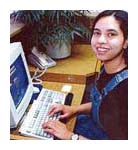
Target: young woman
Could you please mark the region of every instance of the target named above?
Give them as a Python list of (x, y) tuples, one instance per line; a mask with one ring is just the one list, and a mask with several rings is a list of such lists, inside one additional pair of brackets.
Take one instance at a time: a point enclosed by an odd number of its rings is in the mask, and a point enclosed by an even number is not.
[(91, 97), (91, 102), (77, 106), (73, 106), (57, 105), (52, 106), (49, 112), (49, 115), (53, 115), (53, 114), (58, 112), (62, 112), (60, 119), (68, 118), (73, 115), (77, 114), (77, 121), (73, 132), (69, 131), (63, 123), (59, 121), (49, 121), (44, 123), (43, 127), (45, 131), (50, 133), (60, 139), (113, 139), (128, 139), (128, 66), (127, 62), (128, 58), (127, 53), (128, 55), (128, 14), (126, 11), (116, 10), (106, 10), (99, 14), (96, 18), (93, 24), (91, 44), (97, 58), (97, 59), (101, 60), (102, 64), (101, 70), (99, 75), (91, 89), (90, 95)]

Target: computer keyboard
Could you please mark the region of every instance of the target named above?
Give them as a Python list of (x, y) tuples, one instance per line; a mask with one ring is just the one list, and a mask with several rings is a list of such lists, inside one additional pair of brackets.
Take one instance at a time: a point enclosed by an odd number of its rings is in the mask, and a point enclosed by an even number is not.
[(41, 139), (54, 139), (54, 136), (48, 133), (43, 131), (42, 125), (44, 122), (49, 120), (50, 119), (54, 120), (58, 120), (59, 118), (60, 113), (54, 114), (53, 116), (49, 117), (48, 114), (49, 109), (51, 106), (52, 105), (57, 103), (60, 104), (64, 104), (66, 95), (64, 93), (51, 90), (46, 89), (42, 89), (36, 101), (35, 99), (28, 113), (19, 130), (19, 132), (23, 135), (25, 135), (38, 138)]

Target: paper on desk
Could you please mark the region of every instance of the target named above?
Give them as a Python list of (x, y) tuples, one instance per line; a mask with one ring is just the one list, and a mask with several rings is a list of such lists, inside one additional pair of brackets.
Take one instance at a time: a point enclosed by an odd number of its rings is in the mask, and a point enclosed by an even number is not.
[(61, 91), (64, 92), (70, 92), (72, 88), (72, 86), (70, 85), (63, 85)]

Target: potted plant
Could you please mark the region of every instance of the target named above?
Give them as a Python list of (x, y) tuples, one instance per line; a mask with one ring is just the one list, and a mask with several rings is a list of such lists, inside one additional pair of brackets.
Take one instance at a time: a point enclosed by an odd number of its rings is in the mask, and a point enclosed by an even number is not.
[(33, 44), (37, 47), (42, 46), (46, 48), (46, 52), (50, 57), (58, 59), (59, 58), (63, 58), (68, 57), (71, 53), (71, 45), (74, 40), (75, 37), (78, 36), (85, 39), (90, 40), (91, 34), (90, 30), (85, 23), (89, 18), (84, 14), (89, 11), (83, 10), (18, 10), (20, 11), (16, 11), (11, 14), (11, 18), (15, 21), (21, 22), (29, 26), (32, 31), (32, 34), (30, 38), (32, 39)]

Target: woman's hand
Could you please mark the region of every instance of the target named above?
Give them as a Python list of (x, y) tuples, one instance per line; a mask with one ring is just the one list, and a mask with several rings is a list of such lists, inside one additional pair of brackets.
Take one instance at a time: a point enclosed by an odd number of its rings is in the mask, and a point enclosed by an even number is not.
[(61, 123), (60, 121), (54, 120), (50, 120), (47, 122), (43, 123), (42, 128), (43, 126), (44, 131), (45, 131), (55, 136), (60, 139), (65, 140), (69, 140), (72, 134), (72, 132), (71, 132), (67, 129), (65, 124)]
[(52, 106), (49, 110), (49, 111), (48, 115), (51, 116), (58, 112), (61, 112), (62, 113), (59, 118), (59, 119), (63, 119), (71, 117), (72, 115), (76, 113), (76, 111), (75, 106), (69, 106), (60, 104), (56, 104)]

